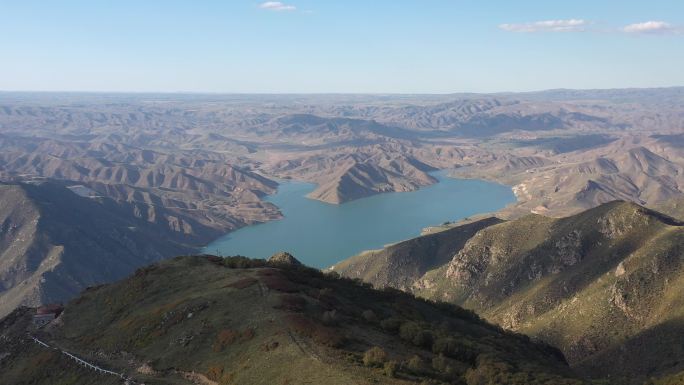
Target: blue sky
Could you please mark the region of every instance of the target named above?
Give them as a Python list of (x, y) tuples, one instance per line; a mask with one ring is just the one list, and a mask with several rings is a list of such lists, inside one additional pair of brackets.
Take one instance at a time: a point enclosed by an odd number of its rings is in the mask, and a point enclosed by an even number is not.
[(0, 90), (271, 93), (432, 93), (522, 91), (555, 88), (606, 88), (672, 86), (684, 86), (684, 0), (621, 1), (431, 0), (341, 0), (337, 1), (291, 0), (276, 2), (232, 0), (219, 1), (105, 0), (62, 1), (0, 0)]

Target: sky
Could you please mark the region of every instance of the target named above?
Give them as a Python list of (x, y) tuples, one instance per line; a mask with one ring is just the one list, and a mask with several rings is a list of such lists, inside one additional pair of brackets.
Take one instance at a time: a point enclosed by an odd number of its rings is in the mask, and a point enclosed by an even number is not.
[(283, 1), (215, 0), (93, 0), (71, 1), (0, 0), (0, 91), (192, 92), (197, 93), (433, 93), (529, 91), (558, 88), (612, 88), (684, 86), (684, 1), (678, 0), (556, 0), (552, 1), (510, 0), (289, 0)]

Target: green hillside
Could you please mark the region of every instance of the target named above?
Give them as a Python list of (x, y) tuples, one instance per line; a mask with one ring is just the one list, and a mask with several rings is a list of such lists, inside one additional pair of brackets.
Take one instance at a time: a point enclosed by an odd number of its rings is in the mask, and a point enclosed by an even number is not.
[(474, 314), (453, 305), (429, 302), (395, 290), (374, 290), (364, 284), (304, 267), (286, 258), (268, 263), (239, 257), (180, 257), (139, 270), (125, 281), (89, 289), (68, 305), (62, 315), (42, 330), (32, 332), (28, 322), (32, 312), (26, 308), (16, 310), (0, 324), (0, 368), (4, 384), (56, 383), (71, 384), (105, 383), (115, 377), (98, 376), (103, 382), (97, 382), (82, 368), (62, 364), (63, 356), (27, 340), (26, 330), (53, 345), (105, 368), (126, 374), (135, 381), (150, 384), (441, 384), (580, 384), (557, 349), (501, 329), (481, 320)]

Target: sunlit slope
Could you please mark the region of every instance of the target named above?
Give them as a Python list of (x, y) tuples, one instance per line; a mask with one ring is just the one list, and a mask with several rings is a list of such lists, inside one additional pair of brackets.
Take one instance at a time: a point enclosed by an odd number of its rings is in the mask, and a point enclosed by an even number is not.
[[(533, 215), (485, 227), (464, 241), (454, 236), (451, 260), (414, 280), (410, 290), (421, 296), (450, 302), (472, 309), (492, 322), (539, 338), (562, 349), (571, 364), (585, 373), (595, 376), (614, 375), (641, 381), (647, 377), (674, 373), (683, 368), (684, 354), (678, 341), (684, 330), (684, 228), (676, 219), (631, 203), (611, 202), (573, 216), (559, 219)], [(382, 260), (392, 260), (402, 254), (388, 248), (375, 254), (384, 256), (368, 262), (380, 271), (384, 268)], [(414, 277), (413, 269), (395, 269), (394, 282)], [(364, 280), (382, 285), (384, 281), (374, 279), (374, 275), (361, 275)], [(431, 258), (429, 254), (413, 253), (408, 259)], [(408, 242), (426, 242), (419, 238)], [(443, 242), (432, 249), (448, 244)], [(412, 260), (408, 265), (420, 263)]]

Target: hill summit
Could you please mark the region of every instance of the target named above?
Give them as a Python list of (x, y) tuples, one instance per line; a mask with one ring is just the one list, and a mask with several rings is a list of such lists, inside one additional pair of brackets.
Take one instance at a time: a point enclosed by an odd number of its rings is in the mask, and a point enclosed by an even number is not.
[(302, 263), (294, 257), (294, 256), (287, 252), (280, 252), (273, 255), (268, 259), (268, 263), (276, 265), (280, 264), (287, 265), (298, 266)]

